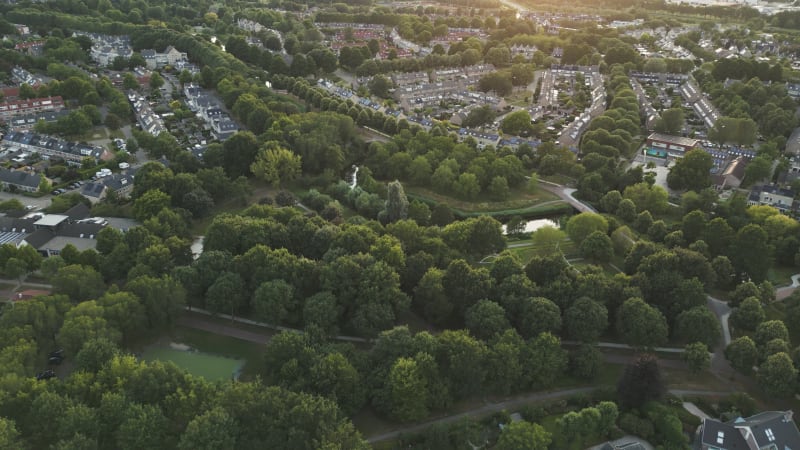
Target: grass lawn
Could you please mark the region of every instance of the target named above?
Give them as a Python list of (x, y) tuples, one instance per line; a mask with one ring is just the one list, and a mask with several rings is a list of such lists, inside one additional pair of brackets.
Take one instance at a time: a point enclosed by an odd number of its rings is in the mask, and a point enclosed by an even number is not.
[(776, 287), (785, 286), (791, 284), (791, 276), (798, 273), (798, 269), (794, 267), (790, 267), (775, 265), (769, 271), (767, 277), (770, 282)]
[(210, 381), (224, 380), (231, 379), (233, 375), (242, 365), (244, 361), (198, 352), (181, 350), (161, 346), (150, 348), (143, 353), (141, 359), (145, 361), (169, 361), (186, 370), (193, 375), (200, 376)]
[[(525, 244), (530, 244), (532, 245), (518, 246), (508, 248), (509, 251), (517, 256), (521, 260), (523, 264), (527, 264), (533, 256), (539, 256), (545, 254), (545, 252), (549, 251), (549, 247), (535, 246), (530, 239), (527, 239), (508, 242), (512, 245)], [(559, 245), (559, 250), (564, 254), (567, 259), (572, 259), (580, 257), (579, 253), (575, 244), (570, 239), (564, 239)]]
[(512, 189), (509, 199), (504, 201), (494, 201), (485, 196), (481, 196), (475, 201), (462, 200), (440, 194), (425, 188), (411, 186), (405, 189), (409, 197), (416, 197), (429, 202), (446, 204), (458, 214), (467, 215), (474, 213), (504, 213), (508, 215), (531, 213), (536, 213), (538, 208), (542, 213), (551, 210), (555, 212), (566, 204), (554, 194), (542, 189), (536, 189), (533, 193), (524, 188)]
[[(187, 327), (177, 326), (169, 336), (163, 336), (158, 343), (150, 346), (143, 351), (142, 360), (169, 360), (193, 374), (201, 376), (211, 381), (230, 379), (232, 373), (236, 370), (241, 370), (241, 380), (251, 380), (261, 373), (264, 347), (258, 344)], [(176, 350), (169, 347), (169, 342), (184, 344), (203, 353)], [(225, 321), (226, 325), (231, 326), (229, 321)]]

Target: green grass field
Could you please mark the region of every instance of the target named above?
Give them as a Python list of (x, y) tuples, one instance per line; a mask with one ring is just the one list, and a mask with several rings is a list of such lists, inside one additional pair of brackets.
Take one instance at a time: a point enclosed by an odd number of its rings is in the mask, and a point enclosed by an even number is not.
[(229, 358), (198, 352), (190, 351), (186, 351), (163, 347), (152, 347), (145, 351), (141, 358), (143, 361), (171, 361), (181, 368), (186, 370), (193, 375), (200, 376), (210, 381), (225, 380), (231, 379), (235, 373), (241, 368), (244, 362), (241, 360)]

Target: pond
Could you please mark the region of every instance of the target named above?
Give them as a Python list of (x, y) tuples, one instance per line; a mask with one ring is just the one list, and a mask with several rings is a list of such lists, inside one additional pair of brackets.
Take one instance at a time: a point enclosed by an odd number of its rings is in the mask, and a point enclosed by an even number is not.
[(209, 381), (237, 379), (245, 362), (244, 360), (225, 357), (198, 351), (184, 344), (171, 342), (167, 345), (154, 345), (144, 351), (140, 359), (148, 362), (157, 360), (163, 362), (170, 361), (193, 375), (202, 377)]
[[(520, 233), (531, 233), (543, 227), (548, 226), (559, 228), (559, 224), (555, 221), (550, 219), (538, 219), (534, 220), (531, 220), (524, 223), (524, 228)], [(502, 230), (503, 234), (507, 234), (507, 228), (505, 224), (502, 224)]]

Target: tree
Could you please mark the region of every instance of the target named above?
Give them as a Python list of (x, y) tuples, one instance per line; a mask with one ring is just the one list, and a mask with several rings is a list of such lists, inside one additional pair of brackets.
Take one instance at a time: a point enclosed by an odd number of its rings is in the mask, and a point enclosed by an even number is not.
[(214, 407), (197, 416), (190, 421), (181, 437), (178, 450), (232, 450), (236, 448), (237, 425), (235, 421), (225, 410), (220, 407)]
[(791, 396), (795, 393), (797, 382), (798, 370), (795, 368), (791, 358), (788, 354), (782, 352), (767, 357), (766, 361), (760, 365), (757, 377), (759, 384), (769, 396), (786, 398)]
[(744, 336), (735, 339), (725, 348), (725, 358), (730, 362), (732, 367), (737, 370), (744, 373), (751, 373), (753, 366), (758, 362), (758, 350), (754, 341), (748, 336)]
[(774, 339), (780, 339), (786, 342), (789, 342), (789, 336), (788, 329), (782, 320), (770, 320), (759, 324), (756, 328), (754, 339), (755, 343), (760, 347), (762, 347)]
[(159, 89), (164, 85), (165, 81), (161, 75), (157, 72), (152, 72), (149, 83), (152, 90), (156, 90)]
[(386, 205), (387, 218), (391, 222), (407, 219), (408, 215), (409, 202), (402, 185), (399, 181), (396, 180), (388, 184), (388, 191)]
[(768, 235), (760, 225), (750, 223), (739, 230), (736, 236), (735, 243), (732, 247), (732, 253), (731, 258), (735, 268), (741, 273), (744, 273), (757, 283), (766, 279), (769, 270), (772, 264), (772, 260), (771, 256), (772, 252), (768, 239)]
[(612, 258), (614, 252), (612, 242), (608, 235), (601, 231), (594, 231), (583, 240), (580, 245), (581, 254), (592, 262), (600, 263), (607, 262)]
[(370, 93), (376, 97), (385, 98), (389, 98), (389, 90), (392, 89), (393, 85), (392, 81), (386, 77), (382, 75), (376, 75), (369, 81), (368, 86)]
[(552, 441), (550, 433), (548, 432), (540, 425), (524, 421), (517, 421), (506, 425), (502, 431), (495, 447), (496, 450), (546, 450)]
[(682, 355), (683, 360), (685, 361), (692, 372), (699, 372), (707, 369), (710, 367), (711, 357), (708, 351), (706, 344), (701, 342), (694, 342), (696, 343), (687, 344), (684, 349), (684, 353)]
[(699, 149), (693, 149), (686, 153), (683, 158), (679, 159), (673, 167), (671, 168), (667, 178), (667, 183), (671, 189), (680, 190), (686, 189), (699, 191), (707, 187), (711, 184), (710, 171), (713, 166), (713, 160), (710, 154), (703, 150)]
[(537, 336), (541, 333), (548, 332), (552, 332), (557, 333), (561, 327), (561, 315), (559, 307), (553, 302), (548, 299), (541, 297), (525, 299), (522, 303), (519, 314), (515, 317), (517, 329), (523, 337), (530, 338)]
[(215, 313), (222, 312), (232, 315), (232, 320), (242, 305), (245, 294), (245, 286), (243, 280), (238, 274), (230, 272), (223, 272), (209, 288), (205, 296), (207, 309)]
[(510, 327), (509, 323), (506, 317), (506, 313), (502, 306), (494, 302), (485, 299), (479, 301), (467, 310), (465, 316), (465, 325), (472, 335), (482, 340), (488, 340), (494, 336), (503, 332)]
[(757, 297), (748, 297), (740, 303), (738, 307), (734, 308), (730, 315), (730, 323), (735, 329), (740, 330), (753, 331), (764, 321), (766, 316), (760, 301)]
[(539, 228), (531, 234), (531, 240), (533, 245), (539, 254), (546, 255), (560, 254), (559, 249), (559, 245), (567, 238), (566, 233), (555, 227), (550, 225), (546, 225)]
[(270, 184), (276, 188), (283, 184), (290, 182), (297, 178), (301, 171), (302, 164), (300, 156), (287, 149), (277, 146), (270, 146), (259, 151), (254, 162), (251, 164), (250, 169), (256, 177)]
[(624, 407), (631, 408), (636, 408), (640, 407), (649, 401), (659, 399), (663, 394), (664, 390), (664, 386), (660, 371), (657, 362), (657, 358), (651, 354), (642, 354), (637, 357), (634, 362), (626, 367), (617, 385), (617, 391), (620, 402)]
[(151, 405), (145, 405), (133, 404), (128, 412), (128, 416), (122, 423), (117, 433), (117, 448), (124, 450), (132, 450), (146, 448), (161, 449), (168, 423), (159, 407)]
[(752, 185), (771, 176), (773, 168), (772, 158), (761, 156), (755, 158), (749, 163), (745, 169), (745, 175), (748, 185)]
[(596, 342), (608, 326), (608, 311), (604, 305), (587, 297), (581, 297), (574, 302), (564, 313), (564, 323), (568, 336), (572, 339), (587, 343)]
[(688, 343), (695, 342), (700, 342), (704, 344), (709, 348), (713, 348), (719, 340), (721, 335), (721, 330), (719, 322), (713, 312), (705, 306), (698, 306), (682, 312), (677, 317), (675, 324), (674, 333), (676, 337)]
[(527, 136), (530, 132), (532, 128), (531, 117), (527, 110), (520, 110), (507, 114), (503, 119), (500, 125), (501, 130), (505, 133), (520, 136)]
[(428, 413), (427, 405), (428, 399), (427, 381), (424, 377), (415, 360), (408, 358), (400, 358), (395, 361), (389, 373), (386, 386), (390, 403), (390, 415), (396, 420), (403, 422), (419, 420), (427, 417)]
[(684, 124), (684, 114), (682, 108), (673, 108), (665, 110), (661, 113), (661, 117), (657, 121), (655, 125), (655, 131), (667, 134), (675, 135), (680, 133)]
[(584, 212), (570, 218), (566, 228), (567, 233), (572, 241), (579, 245), (590, 235), (594, 232), (608, 233), (608, 222), (604, 217), (598, 214), (589, 212)]
[(106, 287), (100, 274), (91, 267), (73, 264), (60, 268), (51, 281), (54, 293), (65, 294), (74, 302), (78, 302), (98, 297), (104, 292)]
[(574, 374), (582, 379), (591, 380), (598, 374), (602, 363), (603, 357), (602, 353), (592, 344), (582, 344), (578, 349), (573, 351), (570, 355), (569, 364), (570, 373)]
[(624, 199), (620, 201), (616, 210), (616, 215), (625, 222), (630, 223), (636, 219), (636, 206), (631, 199)]
[(113, 342), (106, 338), (101, 337), (86, 342), (75, 357), (76, 367), (80, 370), (96, 373), (108, 362), (120, 354), (118, 346)]
[(667, 342), (668, 328), (666, 320), (662, 313), (639, 298), (632, 298), (625, 301), (618, 310), (617, 317), (617, 331), (624, 341), (630, 345), (640, 347), (656, 347)]
[(265, 282), (260, 285), (253, 295), (253, 300), (254, 310), (257, 318), (272, 324), (283, 324), (296, 308), (296, 303), (294, 299), (294, 288), (285, 281), (279, 279)]
[(145, 192), (142, 196), (135, 200), (133, 207), (133, 212), (137, 220), (144, 221), (155, 216), (165, 208), (169, 208), (171, 201), (171, 199), (169, 195), (157, 189)]

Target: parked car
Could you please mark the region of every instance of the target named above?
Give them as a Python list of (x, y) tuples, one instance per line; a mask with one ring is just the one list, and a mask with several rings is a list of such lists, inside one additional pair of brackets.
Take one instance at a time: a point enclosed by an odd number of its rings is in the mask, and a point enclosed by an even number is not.
[(50, 379), (56, 377), (55, 371), (51, 370), (45, 370), (45, 371), (37, 373), (36, 375), (36, 379), (39, 380), (45, 380)]

